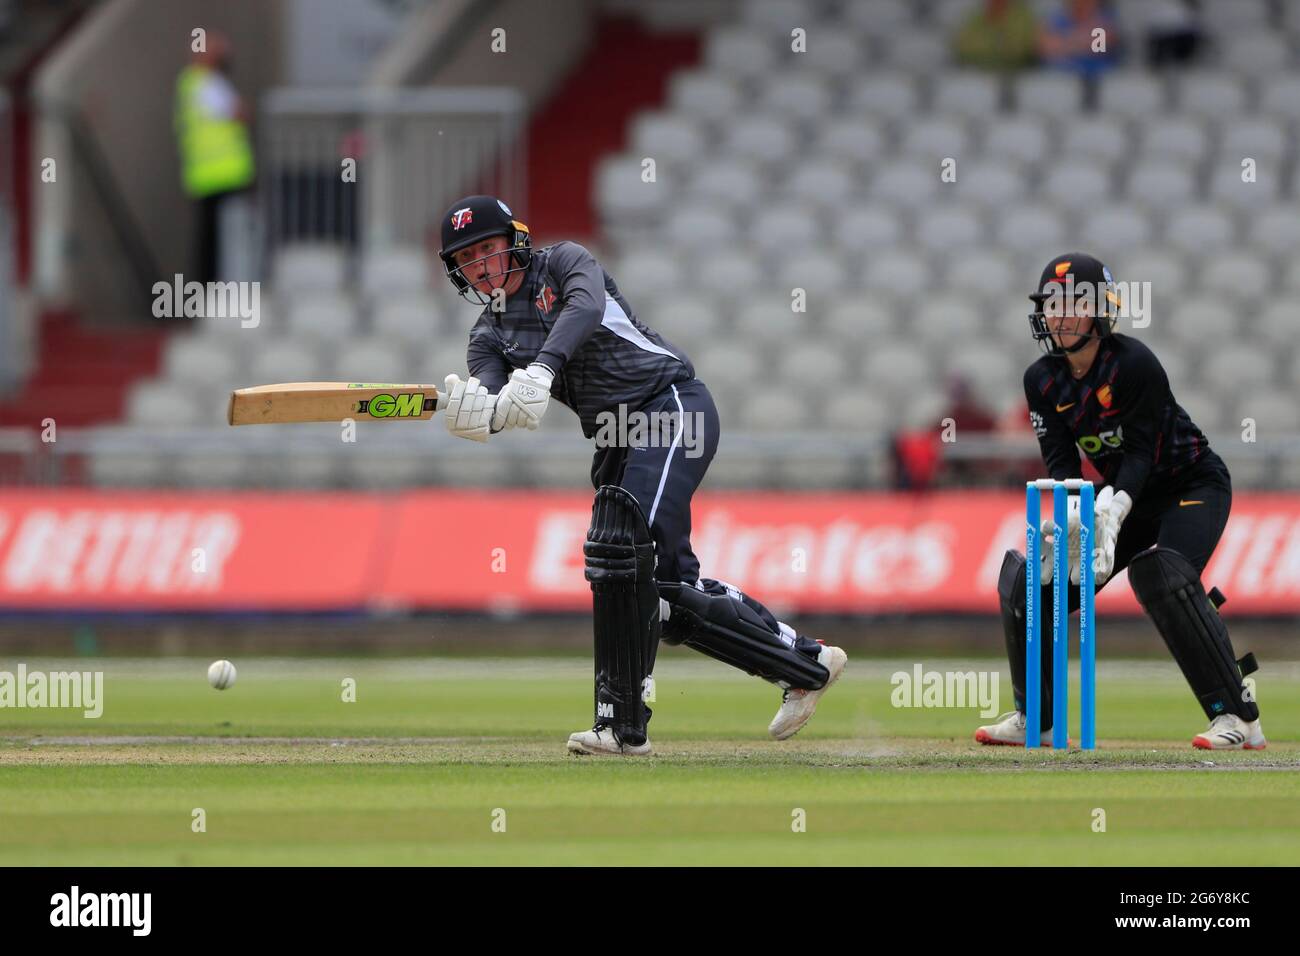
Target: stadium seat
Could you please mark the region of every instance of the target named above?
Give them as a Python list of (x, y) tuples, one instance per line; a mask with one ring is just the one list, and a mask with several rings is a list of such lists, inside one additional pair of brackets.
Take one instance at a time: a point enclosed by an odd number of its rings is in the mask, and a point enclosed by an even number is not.
[(1270, 347), (1283, 351), (1297, 346), (1300, 342), (1300, 326), (1297, 322), (1297, 312), (1294, 300), (1285, 299), (1265, 305), (1248, 327), (1251, 337)]
[[(987, 298), (1005, 294), (1007, 290), (1025, 288), (1025, 296), (1036, 280), (1042, 263), (1038, 263), (1033, 267), (1032, 275), (1017, 271), (1011, 258), (1003, 251), (991, 248), (984, 248), (936, 264), (936, 268), (946, 266), (942, 272), (947, 289), (963, 296), (975, 295)], [(1044, 258), (1040, 252), (1035, 259)]]
[(723, 148), (724, 153), (734, 157), (747, 157), (759, 162), (771, 164), (784, 162), (794, 158), (798, 144), (798, 137), (794, 126), (788, 118), (780, 114), (742, 115), (727, 126)]
[(767, 77), (756, 99), (755, 107), (759, 112), (797, 116), (803, 122), (816, 121), (826, 114), (831, 104), (831, 95), (829, 85), (825, 78), (809, 72), (797, 73), (779, 71)]
[(1255, 421), (1256, 441), (1263, 442), (1283, 436), (1293, 436), (1300, 433), (1300, 407), (1293, 393), (1280, 389), (1252, 390), (1242, 395), (1236, 403), (1235, 422), (1239, 425), (1243, 419), (1249, 418)]
[(724, 76), (702, 69), (677, 72), (670, 81), (670, 101), (674, 109), (686, 115), (714, 121), (725, 121), (739, 112), (741, 104), (741, 90), (736, 82)]
[(999, 84), (995, 75), (977, 71), (956, 70), (939, 76), (933, 83), (931, 97), (931, 109), (938, 114), (958, 115), (976, 118), (987, 117), (998, 112), (1000, 105)]
[(1220, 164), (1211, 175), (1208, 192), (1208, 197), (1227, 207), (1262, 212), (1275, 205), (1281, 193), (1281, 171), (1274, 164), (1262, 164), (1257, 166), (1254, 181), (1244, 181), (1239, 159), (1232, 157), (1227, 164)]
[(831, 160), (843, 161), (857, 164), (877, 162), (885, 153), (885, 140), (878, 124), (865, 121), (846, 122), (834, 121), (823, 124), (811, 154)]
[(1290, 73), (1260, 79), (1261, 88), (1258, 108), (1261, 115), (1268, 115), (1293, 120), (1300, 119), (1300, 75)]
[(1099, 117), (1073, 118), (1068, 122), (1061, 124), (1060, 135), (1062, 159), (1063, 163), (1103, 160), (1108, 164), (1131, 161), (1133, 138), (1130, 133), (1130, 125), (1121, 117), (1107, 114)]
[(777, 267), (777, 281), (783, 290), (804, 289), (809, 303), (826, 301), (839, 295), (849, 283), (849, 271), (832, 250), (819, 251), (801, 252), (795, 251), (779, 260)]
[(174, 383), (199, 388), (233, 383), (243, 378), (242, 351), (228, 346), (234, 337), (222, 335), (177, 335), (168, 340), (163, 360), (163, 376)]
[(779, 362), (779, 371), (783, 381), (803, 383), (802, 387), (822, 390), (828, 392), (846, 387), (855, 368), (852, 357), (844, 348), (825, 342), (801, 342), (784, 351)]
[[(820, 217), (814, 216), (805, 204), (793, 202), (778, 202), (761, 209), (754, 218), (750, 230), (756, 247), (762, 251), (772, 253), (786, 253), (791, 249), (821, 241), (825, 233), (825, 225)], [(737, 234), (733, 229), (731, 236)]]
[(722, 315), (698, 294), (679, 293), (655, 299), (641, 307), (639, 318), (674, 344), (685, 349), (696, 340), (707, 337), (722, 324)]
[(1203, 117), (1208, 120), (1236, 116), (1246, 108), (1246, 96), (1244, 84), (1236, 75), (1206, 71), (1185, 74), (1179, 78), (1177, 108), (1183, 115)]
[[(771, 279), (771, 275), (763, 271), (763, 263), (748, 249), (737, 244), (736, 248), (726, 248), (700, 256), (692, 264), (695, 285), (717, 298), (734, 296), (740, 291), (759, 286)], [(653, 301), (672, 291), (673, 285), (661, 285), (647, 294), (643, 301)]]
[(756, 204), (763, 191), (763, 180), (755, 163), (745, 158), (730, 156), (711, 158), (701, 163), (687, 189), (691, 198), (736, 207)]
[(1083, 88), (1077, 76), (1070, 74), (1045, 71), (1024, 71), (1016, 77), (1014, 87), (1014, 98), (1017, 110), (1022, 114), (1050, 118), (1077, 116), (1082, 103)]
[[(806, 19), (794, 24), (807, 30), (807, 52), (801, 55), (800, 65), (805, 70), (822, 72), (828, 75), (850, 77), (859, 72), (865, 59), (862, 46), (856, 36), (840, 31), (837, 24), (822, 22), (817, 24)], [(787, 27), (783, 35), (789, 38), (792, 27)]]
[(976, 210), (959, 206), (938, 206), (919, 214), (916, 230), (916, 239), (921, 246), (931, 250), (951, 252), (983, 243), (987, 237), (987, 231)]
[(1184, 344), (1195, 346), (1201, 343), (1221, 341), (1225, 318), (1225, 311), (1222, 304), (1196, 300), (1189, 296), (1169, 306), (1162, 306), (1160, 315), (1153, 317), (1153, 321), (1163, 326), (1168, 323), (1168, 331), (1174, 339)]
[(933, 378), (933, 369), (924, 352), (905, 339), (883, 340), (876, 347), (868, 349), (863, 359), (863, 380), (872, 392), (886, 400), (895, 393), (911, 393), (921, 387), (928, 387)]
[[(1207, 261), (1199, 274), (1201, 289), (1217, 301), (1233, 303), (1233, 307), (1240, 309), (1244, 303), (1257, 303), (1270, 293), (1273, 282), (1272, 271), (1269, 264), (1261, 261), (1256, 255), (1240, 252), (1214, 257)], [(1300, 329), (1300, 316), (1296, 324)]]
[(983, 299), (957, 287), (949, 287), (950, 291), (925, 298), (919, 303), (916, 312), (906, 316), (902, 324), (908, 338), (931, 347), (947, 344), (964, 348), (978, 341), (985, 327)]
[(671, 163), (685, 163), (694, 161), (705, 151), (706, 142), (698, 122), (691, 117), (669, 112), (650, 112), (639, 115), (632, 125), (630, 151), (639, 158), (650, 157)]
[(857, 29), (869, 36), (887, 39), (897, 36), (913, 24), (913, 6), (903, 0), (873, 0), (869, 3), (846, 3), (841, 10), (842, 14), (846, 19), (846, 25)]
[(1133, 283), (1149, 282), (1153, 307), (1163, 311), (1184, 300), (1189, 295), (1188, 273), (1182, 256), (1166, 251), (1136, 249), (1129, 252), (1110, 265), (1117, 281)]
[[(322, 360), (328, 373), (327, 380), (355, 382), (392, 382), (396, 383), (412, 381), (411, 372), (410, 351), (398, 343), (385, 341), (372, 336), (366, 336), (361, 338), (338, 341)], [(442, 379), (436, 381), (420, 383), (442, 386)]]
[(440, 332), (444, 319), (434, 300), (427, 296), (406, 296), (379, 299), (371, 316), (371, 333), (386, 341), (409, 345), (425, 343)]
[[(1079, 233), (1084, 245), (1105, 262), (1117, 261), (1117, 257), (1126, 252), (1143, 248), (1149, 243), (1152, 233), (1150, 214), (1141, 207), (1130, 203), (1100, 204), (1087, 212)], [(1129, 198), (1136, 199), (1142, 198), (1135, 196)]]
[(742, 78), (762, 76), (770, 71), (775, 60), (775, 50), (771, 32), (742, 25), (717, 27), (710, 31), (705, 42), (704, 61), (711, 70), (723, 75)]
[(266, 343), (252, 354), (249, 361), (247, 375), (250, 380), (259, 384), (268, 383), (322, 380), (323, 363), (314, 346), (308, 340), (278, 339)]
[(302, 291), (321, 292), (338, 289), (344, 281), (345, 263), (343, 250), (337, 247), (312, 244), (284, 246), (275, 256), (272, 277), (278, 293), (294, 293)]
[[(125, 420), (134, 425), (166, 428), (194, 426), (200, 417), (193, 389), (182, 383), (154, 380), (134, 383), (127, 394)], [(283, 379), (270, 378), (259, 381), (274, 382)]]
[(884, 251), (867, 261), (864, 282), (865, 289), (873, 293), (880, 293), (905, 298), (917, 296), (932, 289), (931, 277), (925, 260), (921, 255), (902, 249), (890, 251)]
[(1015, 115), (996, 118), (980, 126), (982, 157), (988, 160), (1007, 159), (1032, 166), (1039, 166), (1054, 150), (1052, 139), (1054, 131), (1052, 122), (1042, 119)]
[(1125, 194), (1129, 202), (1141, 202), (1156, 210), (1160, 210), (1183, 205), (1195, 195), (1196, 183), (1192, 169), (1167, 158), (1158, 160), (1143, 160), (1134, 165), (1128, 175)]
[(899, 324), (895, 320), (895, 309), (891, 301), (886, 298), (853, 296), (850, 301), (839, 302), (827, 308), (810, 309), (810, 314), (816, 321), (819, 317), (820, 326), (827, 336), (859, 341), (870, 349), (877, 340), (890, 337)]
[(660, 297), (674, 292), (682, 286), (686, 271), (677, 257), (671, 250), (661, 247), (632, 248), (623, 255), (615, 268), (614, 277), (621, 291), (634, 307), (645, 297)]
[(1180, 250), (1199, 254), (1216, 251), (1225, 248), (1233, 242), (1236, 232), (1232, 219), (1221, 210), (1211, 205), (1194, 205), (1172, 212), (1167, 219), (1164, 233), (1165, 241)]
[(877, 72), (873, 71), (855, 83), (848, 96), (848, 105), (851, 110), (890, 119), (906, 119), (916, 114), (920, 106), (919, 86), (915, 79), (906, 73)]
[(1239, 342), (1216, 347), (1207, 357), (1201, 371), (1201, 376), (1210, 394), (1222, 399), (1239, 394), (1247, 389), (1272, 384), (1275, 365), (1272, 354), (1252, 345)]
[(777, 32), (786, 31), (809, 22), (817, 13), (817, 4), (810, 0), (753, 0), (743, 5), (739, 12), (743, 15), (744, 22), (756, 28)]
[(834, 160), (811, 158), (806, 161), (798, 163), (785, 181), (784, 197), (819, 206), (828, 212), (838, 211), (852, 199), (856, 186), (855, 178), (844, 164)]
[[(372, 252), (364, 259), (361, 269), (361, 290), (369, 298), (419, 293), (428, 288), (431, 264), (419, 248), (401, 247), (391, 247)], [(443, 267), (440, 261), (431, 267), (436, 269), (437, 279), (442, 282)]]
[(352, 334), (359, 328), (359, 322), (355, 305), (350, 298), (344, 295), (311, 293), (304, 291), (301, 295), (295, 296), (289, 304), (287, 328), (290, 336), (325, 341), (334, 341)]
[(802, 400), (791, 401), (791, 394), (784, 388), (768, 388), (751, 394), (740, 410), (741, 417), (739, 423), (742, 428), (765, 433), (796, 430), (804, 427), (812, 418), (816, 408)]
[[(931, 31), (921, 29), (890, 33), (878, 50), (885, 62), (890, 68), (909, 70), (918, 75), (929, 76), (941, 71), (949, 62), (949, 51), (947, 39), (936, 35)], [(871, 3), (855, 3), (850, 5), (850, 10), (874, 6), (876, 0)]]
[(1039, 195), (1041, 200), (1050, 200), (1074, 212), (1088, 209), (1114, 195), (1109, 174), (1094, 161), (1073, 161), (1067, 160), (1050, 168), (1040, 187)]
[(844, 215), (835, 217), (834, 228), (836, 242), (851, 254), (860, 257), (872, 249), (895, 246), (900, 241), (902, 232), (900, 217), (883, 204), (852, 205)]
[(1185, 117), (1163, 117), (1139, 126), (1140, 154), (1144, 160), (1150, 162), (1171, 160), (1192, 165), (1201, 162), (1208, 153), (1209, 145), (1206, 124), (1202, 121)]
[(1221, 56), (1222, 65), (1234, 72), (1249, 75), (1265, 75), (1286, 70), (1292, 58), (1292, 51), (1285, 39), (1281, 36), (1265, 32), (1257, 32), (1226, 37)]
[(679, 205), (669, 213), (664, 228), (664, 238), (675, 247), (689, 254), (692, 250), (726, 244), (734, 239), (739, 230), (735, 215), (719, 207), (691, 202), (686, 202)]
[(1103, 76), (1100, 83), (1099, 106), (1100, 112), (1106, 116), (1122, 117), (1142, 121), (1163, 114), (1168, 106), (1166, 89), (1162, 78), (1150, 74), (1126, 72), (1113, 72)]
[(930, 164), (913, 161), (898, 161), (882, 164), (876, 169), (869, 186), (868, 195), (872, 200), (891, 205), (902, 206), (919, 206), (934, 200), (940, 185), (940, 157), (936, 156)]
[(1217, 143), (1219, 158), (1226, 165), (1240, 166), (1241, 159), (1247, 157), (1253, 158), (1260, 163), (1278, 164), (1288, 152), (1288, 138), (1284, 124), (1274, 118), (1257, 116), (1230, 120), (1222, 126)]
[(892, 430), (897, 424), (893, 419), (893, 411), (887, 399), (871, 381), (865, 381), (861, 387), (839, 390), (828, 397), (822, 408), (822, 425), (836, 432), (857, 435), (868, 435)]
[(957, 116), (919, 116), (908, 123), (902, 137), (901, 154), (910, 160), (919, 162), (926, 168), (933, 170), (933, 175), (937, 179), (939, 171), (939, 162), (946, 158), (964, 159), (967, 155), (970, 139), (964, 120)]
[(1064, 247), (1067, 233), (1067, 221), (1062, 212), (1050, 206), (1030, 203), (1011, 208), (993, 216), (995, 241), (998, 247), (1022, 252)]
[(1214, 0), (1216, 2), (1202, 5), (1201, 14), (1208, 28), (1215, 33), (1226, 33), (1259, 28), (1266, 28), (1269, 24), (1270, 16), (1266, 0)]
[(599, 162), (594, 188), (596, 201), (610, 223), (626, 222), (632, 225), (653, 219), (670, 205), (677, 185), (672, 175), (660, 175), (672, 170), (660, 170), (657, 163), (655, 181), (647, 182), (643, 179), (643, 157), (613, 156)]

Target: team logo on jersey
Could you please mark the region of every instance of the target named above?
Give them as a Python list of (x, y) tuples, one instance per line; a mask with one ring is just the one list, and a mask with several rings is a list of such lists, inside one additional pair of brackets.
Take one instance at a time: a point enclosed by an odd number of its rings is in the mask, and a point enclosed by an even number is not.
[(1111, 387), (1107, 384), (1098, 389), (1096, 393), (1097, 401), (1105, 408), (1109, 409), (1112, 405), (1113, 397)]
[(535, 303), (540, 310), (545, 314), (549, 314), (556, 298), (554, 292), (550, 289), (549, 285), (544, 285), (543, 289), (536, 298)]
[(451, 222), (453, 230), (457, 231), (472, 222), (473, 215), (471, 207), (466, 207), (455, 211), (452, 215)]

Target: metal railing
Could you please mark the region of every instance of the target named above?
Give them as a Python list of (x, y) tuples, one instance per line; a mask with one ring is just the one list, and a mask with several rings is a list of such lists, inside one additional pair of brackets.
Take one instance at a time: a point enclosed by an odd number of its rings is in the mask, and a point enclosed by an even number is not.
[[(456, 440), (435, 424), (423, 430), (417, 425), (368, 426), (355, 444), (341, 442), (331, 425), (305, 425), (239, 429), (204, 427), (165, 429), (140, 425), (60, 429), (56, 441), (47, 443), (32, 429), (0, 427), (0, 485), (61, 487), (106, 484), (147, 488), (184, 487), (242, 488), (269, 487), (332, 487), (360, 489), (408, 484), (467, 484), (584, 487), (593, 446), (573, 428), (484, 445)], [(756, 433), (730, 429), (709, 473), (708, 487), (835, 488), (890, 488), (890, 434)], [(1037, 441), (1030, 436), (970, 436), (943, 447), (942, 464), (934, 487), (1006, 487), (1042, 473)], [(1300, 434), (1256, 444), (1214, 445), (1233, 473), (1236, 488), (1285, 488), (1286, 468), (1300, 469)], [(96, 460), (108, 458), (129, 465), (132, 479), (102, 482)], [(291, 467), (304, 459), (322, 466), (314, 478), (302, 479)], [(828, 483), (818, 473), (834, 462), (843, 466), (838, 480)], [(374, 478), (377, 471), (407, 475), (396, 482)], [(229, 468), (208, 470), (214, 463), (240, 466), (237, 476)], [(736, 466), (749, 471), (750, 478), (737, 478)]]
[[(485, 192), (512, 197), (513, 204), (526, 205), (525, 100), (516, 90), (469, 87), (441, 89), (273, 90), (262, 99), (258, 146), (259, 185), (262, 201), (265, 250), (269, 256), (286, 243), (324, 241), (350, 246), (423, 245), (428, 229), (446, 206), (465, 193)], [(344, 162), (355, 160), (355, 182), (345, 180)]]

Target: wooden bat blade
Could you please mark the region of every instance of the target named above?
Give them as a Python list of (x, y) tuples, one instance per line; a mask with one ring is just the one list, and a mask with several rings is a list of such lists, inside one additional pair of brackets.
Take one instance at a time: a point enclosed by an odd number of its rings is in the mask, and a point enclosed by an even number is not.
[(228, 422), (232, 425), (314, 422), (338, 422), (350, 418), (360, 421), (410, 421), (427, 420), (446, 405), (446, 397), (436, 386), (428, 384), (403, 384), (328, 382), (301, 382), (274, 384), (238, 389), (231, 393), (228, 409)]

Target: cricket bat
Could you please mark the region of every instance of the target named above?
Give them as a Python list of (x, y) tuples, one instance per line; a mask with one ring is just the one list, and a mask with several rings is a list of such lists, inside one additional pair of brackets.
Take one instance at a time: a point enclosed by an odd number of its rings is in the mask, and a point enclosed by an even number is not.
[(385, 421), (410, 421), (430, 419), (447, 405), (447, 395), (435, 386), (427, 384), (386, 384), (335, 382), (299, 382), (266, 385), (239, 389), (232, 392), (228, 408), (229, 425), (313, 422), (339, 422), (345, 419)]

